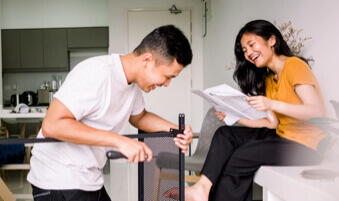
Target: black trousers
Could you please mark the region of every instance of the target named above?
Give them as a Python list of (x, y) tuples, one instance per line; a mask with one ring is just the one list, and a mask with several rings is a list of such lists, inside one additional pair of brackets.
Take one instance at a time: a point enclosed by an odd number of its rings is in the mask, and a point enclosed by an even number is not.
[(218, 129), (213, 137), (209, 151), (201, 173), (205, 175), (213, 183), (208, 200), (215, 201), (252, 201), (252, 192), (253, 178), (256, 171), (262, 165), (277, 165), (281, 166), (296, 165), (310, 165), (319, 164), (322, 160), (322, 155), (314, 150), (296, 142), (285, 139), (277, 135), (275, 129), (259, 128), (253, 128), (229, 126), (223, 126)]
[(85, 191), (76, 189), (72, 190), (51, 190), (41, 189), (33, 185), (32, 184), (33, 195), (34, 201), (111, 201), (104, 187), (103, 186), (100, 190), (94, 191)]

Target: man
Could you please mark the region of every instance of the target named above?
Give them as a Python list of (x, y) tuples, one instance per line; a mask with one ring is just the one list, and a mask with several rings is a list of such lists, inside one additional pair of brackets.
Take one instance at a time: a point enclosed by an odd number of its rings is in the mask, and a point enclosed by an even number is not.
[[(32, 152), (31, 169), (27, 177), (33, 188), (33, 196), (35, 200), (51, 200), (55, 201), (64, 200), (110, 200), (103, 186), (103, 176), (101, 170), (107, 161), (105, 154), (112, 147), (116, 147), (122, 154), (126, 156), (128, 161), (136, 163), (152, 159), (152, 150), (143, 143), (120, 135), (129, 121), (132, 125), (146, 132), (167, 131), (171, 128), (178, 128), (178, 126), (167, 121), (152, 113), (145, 111), (142, 90), (147, 93), (157, 87), (168, 86), (172, 78), (175, 78), (192, 59), (192, 52), (188, 41), (181, 31), (172, 25), (168, 25), (156, 29), (144, 38), (140, 45), (131, 53), (127, 55), (121, 55), (115, 54), (90, 58), (78, 64), (69, 74), (59, 91), (55, 94), (54, 99), (48, 110), (38, 137), (46, 137), (58, 139), (66, 142), (60, 143), (54, 143), (36, 144)], [(192, 131), (190, 126), (186, 125), (183, 133), (174, 138), (175, 144), (185, 152), (187, 152), (188, 146), (192, 141)]]

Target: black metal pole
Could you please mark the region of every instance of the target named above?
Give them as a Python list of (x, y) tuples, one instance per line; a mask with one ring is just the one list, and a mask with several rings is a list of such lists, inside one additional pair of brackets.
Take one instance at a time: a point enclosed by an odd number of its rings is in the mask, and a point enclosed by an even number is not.
[[(179, 147), (179, 189), (180, 201), (184, 201), (185, 199), (184, 189), (185, 185), (185, 178), (184, 180), (185, 172), (184, 166), (185, 162), (185, 158), (184, 154), (183, 154), (181, 149)], [(179, 113), (179, 129), (180, 133), (184, 133), (183, 132), (185, 128), (185, 115), (181, 113), (180, 115)]]
[[(140, 201), (144, 201), (144, 162), (139, 162), (138, 165), (138, 200)], [(137, 140), (144, 142), (144, 138), (140, 138)], [(140, 132), (139, 130), (139, 133), (142, 133), (142, 131)]]

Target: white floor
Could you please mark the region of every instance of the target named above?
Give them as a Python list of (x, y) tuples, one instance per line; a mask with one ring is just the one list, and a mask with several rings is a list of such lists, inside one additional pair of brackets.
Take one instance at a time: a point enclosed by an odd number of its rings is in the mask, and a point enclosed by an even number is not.
[(1, 177), (10, 190), (14, 195), (17, 199), (17, 201), (31, 201), (33, 200), (31, 194), (31, 188), (30, 184), (26, 181), (26, 176), (28, 172), (27, 170), (1, 170)]

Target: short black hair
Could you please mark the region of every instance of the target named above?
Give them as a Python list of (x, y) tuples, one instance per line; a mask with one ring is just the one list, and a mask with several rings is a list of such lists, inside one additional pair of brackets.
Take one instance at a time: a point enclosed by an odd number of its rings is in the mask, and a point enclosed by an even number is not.
[(133, 51), (137, 56), (147, 52), (150, 52), (156, 55), (160, 56), (164, 59), (172, 63), (175, 58), (179, 64), (184, 66), (184, 67), (191, 63), (193, 55), (190, 44), (188, 40), (180, 29), (172, 25), (166, 25), (155, 29), (145, 37), (142, 41)]

